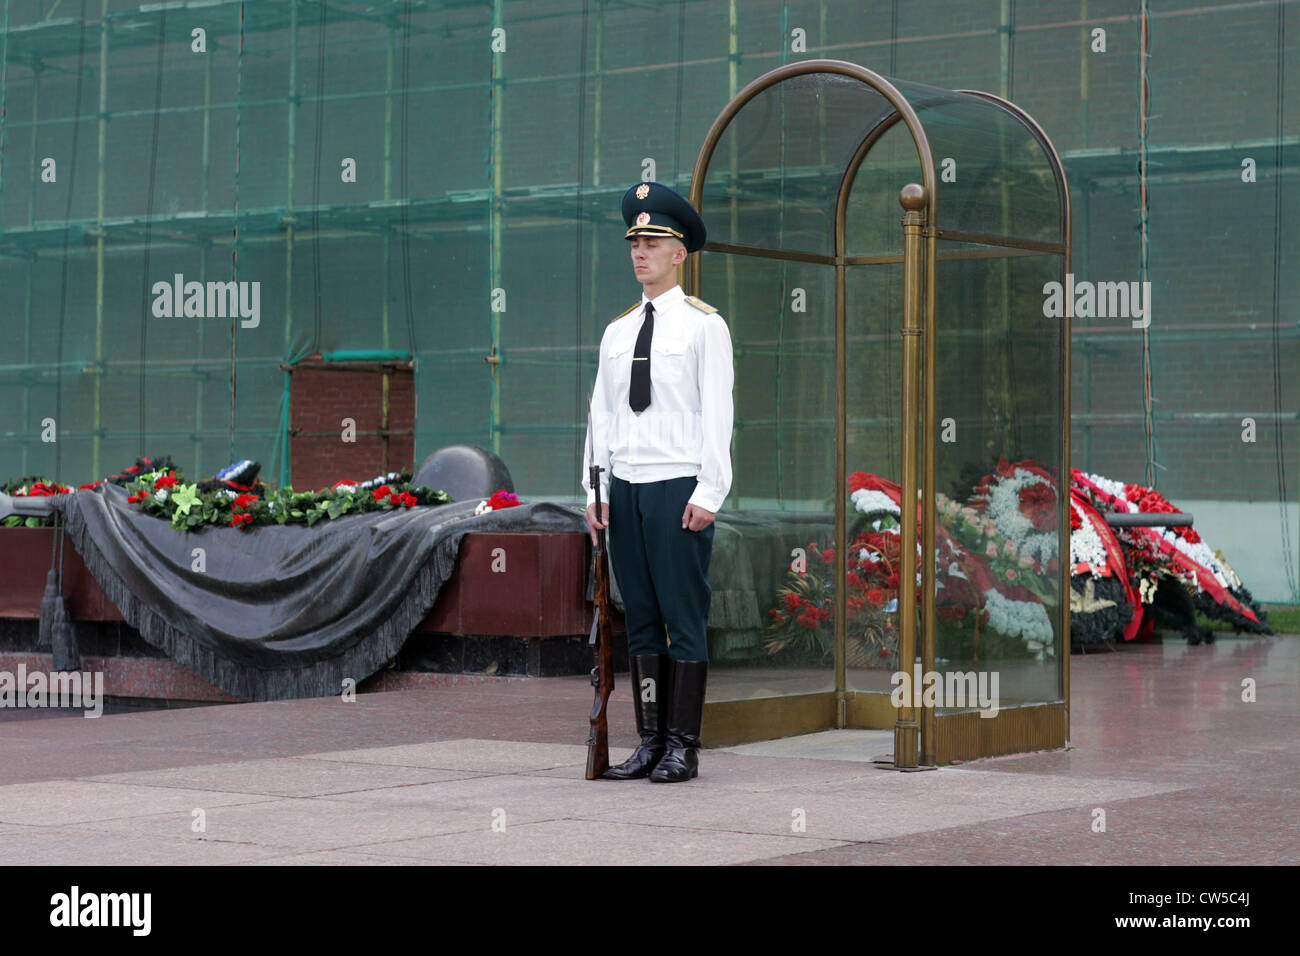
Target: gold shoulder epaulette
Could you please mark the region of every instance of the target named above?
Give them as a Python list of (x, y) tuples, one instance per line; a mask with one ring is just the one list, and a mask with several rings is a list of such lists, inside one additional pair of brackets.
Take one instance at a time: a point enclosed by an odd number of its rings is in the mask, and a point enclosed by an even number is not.
[(639, 301), (628, 309), (616, 316), (610, 321), (611, 323), (618, 320), (639, 308), (642, 303)]
[(716, 313), (718, 309), (704, 302), (696, 296), (685, 296), (685, 301), (700, 311), (707, 313)]

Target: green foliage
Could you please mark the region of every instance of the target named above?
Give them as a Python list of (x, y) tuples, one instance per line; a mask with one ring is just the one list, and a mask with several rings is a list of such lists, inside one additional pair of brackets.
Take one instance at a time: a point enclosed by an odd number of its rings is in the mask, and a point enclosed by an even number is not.
[[(412, 486), (410, 473), (395, 474), (379, 496), (376, 489), (346, 485), (317, 492), (295, 492), (291, 486), (276, 488), (259, 484), (263, 497), (252, 494), (241, 495), (223, 488), (205, 491), (173, 469), (140, 474), (125, 486), (129, 501), (144, 513), (167, 521), (172, 528), (181, 531), (197, 531), (209, 525), (246, 528), (252, 525), (304, 524), (311, 527), (320, 520), (332, 520), (351, 514), (435, 506), (453, 501), (444, 491)], [(12, 515), (0, 521), (2, 527), (43, 527), (52, 525), (52, 518)], [(6, 483), (2, 489), (8, 494), (26, 490), (41, 479), (34, 475)]]

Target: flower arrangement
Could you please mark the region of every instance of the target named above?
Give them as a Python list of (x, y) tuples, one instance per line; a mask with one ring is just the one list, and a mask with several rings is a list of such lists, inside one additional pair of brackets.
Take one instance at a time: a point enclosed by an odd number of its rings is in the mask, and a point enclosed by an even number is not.
[[(940, 495), (936, 501), (936, 612), (947, 657), (978, 659), (981, 652), (1002, 657), (1046, 657), (1054, 654), (1055, 636), (1048, 608), (1056, 605), (1056, 591), (1048, 576), (1059, 570), (1055, 540), (1057, 498), (1053, 482), (1032, 462), (1013, 467), (1002, 461), (998, 472), (983, 479), (968, 505)], [(850, 498), (858, 515), (845, 556), (847, 629), (860, 658), (874, 656), (873, 662), (895, 666), (901, 544), (899, 529), (901, 490), (897, 484), (872, 474), (857, 471), (849, 477)], [(800, 642), (825, 655), (831, 652), (835, 590), (833, 574), (796, 566), (789, 571), (787, 584), (778, 590), (776, 606), (769, 610), (767, 650), (772, 654)], [(808, 545), (808, 566), (834, 564), (835, 549)]]
[[(1, 492), (12, 497), (52, 497), (56, 495), (72, 493), (72, 488), (38, 476), (29, 476), (5, 483), (0, 489)], [(0, 521), (0, 527), (47, 527), (53, 525), (53, 515), (32, 516), (10, 515)], [(94, 488), (103, 482), (98, 481), (91, 484), (81, 485), (83, 489)]]
[(1011, 553), (1030, 559), (1036, 565), (1045, 564), (1057, 558), (1057, 510), (1058, 502), (1055, 484), (1045, 470), (1036, 463), (1027, 461), (1011, 465), (1004, 456), (999, 461), (994, 473), (985, 477), (977, 486), (971, 500), (973, 508), (991, 518), (997, 532), (1014, 549)]
[[(1209, 616), (1225, 620), (1242, 630), (1267, 632), (1264, 615), (1229, 564), (1190, 527), (1121, 527), (1113, 530), (1123, 554), (1124, 573), (1134, 595), (1133, 609), (1140, 618), (1143, 605), (1154, 605), (1161, 585), (1185, 589), (1194, 607)], [(1099, 512), (1170, 514), (1182, 513), (1158, 492), (1141, 485), (1121, 482), (1075, 469), (1072, 474), (1072, 485), (1077, 496)], [(1194, 620), (1181, 621), (1190, 638), (1196, 635)], [(1124, 635), (1128, 639), (1136, 633), (1137, 619)], [(1173, 604), (1181, 606), (1187, 597)]]
[(520, 502), (515, 493), (502, 489), (497, 491), (488, 499), (481, 501), (474, 511), (475, 516), (497, 510), (518, 506)]
[(244, 529), (257, 525), (314, 524), (321, 520), (338, 518), (348, 514), (396, 510), (447, 503), (451, 500), (444, 492), (412, 487), (410, 473), (390, 473), (362, 483), (343, 481), (320, 492), (295, 492), (290, 485), (275, 490), (259, 484), (253, 491), (238, 493), (226, 487), (206, 490), (196, 483), (187, 482), (174, 468), (162, 472), (144, 472), (126, 484), (129, 503), (137, 505), (144, 513), (166, 519), (176, 530), (194, 530), (210, 525)]
[[(177, 530), (195, 530), (208, 525), (245, 529), (257, 525), (312, 524), (348, 514), (405, 509), (443, 504), (452, 500), (446, 493), (412, 485), (410, 472), (391, 472), (363, 482), (340, 481), (329, 489), (316, 492), (295, 492), (291, 486), (275, 489), (257, 481), (244, 485), (220, 478), (192, 483), (165, 458), (153, 460), (144, 457), (118, 475), (80, 486), (80, 490), (94, 489), (105, 482), (122, 486), (128, 493), (127, 502), (146, 514), (166, 520)], [(48, 496), (73, 493), (72, 488), (33, 476), (9, 482), (2, 490), (12, 496)], [(53, 524), (52, 516), (10, 515), (3, 520), (3, 526), (45, 527)], [(244, 467), (243, 474), (255, 473), (255, 463), (241, 462)]]
[[(846, 594), (850, 663), (855, 666), (894, 666), (897, 653), (897, 628), (894, 616), (897, 609), (898, 532), (860, 533), (846, 552)], [(786, 585), (777, 591), (777, 605), (769, 610), (768, 637), (765, 646), (770, 655), (792, 648), (801, 648), (819, 660), (833, 655), (833, 622), (836, 602), (834, 567), (837, 555), (834, 548), (822, 548), (815, 541), (807, 544), (806, 557), (791, 564)]]

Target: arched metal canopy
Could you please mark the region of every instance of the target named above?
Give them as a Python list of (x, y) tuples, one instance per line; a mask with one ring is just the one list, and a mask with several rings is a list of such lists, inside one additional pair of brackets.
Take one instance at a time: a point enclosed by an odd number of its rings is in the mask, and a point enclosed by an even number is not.
[[(1040, 252), (1064, 254), (1070, 226), (1069, 194), (1061, 158), (1040, 126), (1020, 107), (993, 94), (967, 90), (947, 90), (887, 77), (847, 61), (820, 59), (788, 64), (757, 78), (741, 90), (716, 117), (698, 153), (691, 180), (690, 199), (707, 218), (713, 214), (710, 177), (718, 147), (744, 109), (764, 94), (780, 86), (786, 114), (807, 113), (824, 105), (829, 87), (837, 86), (842, 96), (854, 87), (861, 91), (850, 121), (835, 135), (843, 156), (831, 213), (844, 213), (858, 172), (871, 150), (896, 123), (903, 122), (915, 147), (917, 180), (925, 190), (925, 223), (939, 238), (1007, 245)], [(1017, 178), (1008, 177), (1007, 188), (1023, 188), (1042, 171), (1050, 174), (1055, 198), (1050, 235), (1040, 227), (1027, 236), (1023, 230), (983, 228), (979, 217), (957, 210), (941, 214), (934, 148), (929, 128), (936, 124), (964, 133), (988, 135), (1000, 121), (1011, 121), (1040, 152), (1041, 170), (1022, 160), (1009, 172), (1022, 174)], [(814, 258), (829, 264), (835, 256), (850, 257), (847, 264), (855, 264), (840, 229), (836, 233), (837, 247)], [(710, 244), (713, 251), (736, 251), (739, 244), (752, 254), (763, 254), (763, 246), (733, 243), (731, 235)], [(1032, 205), (1042, 213), (1042, 195), (1027, 199), (1017, 196), (1017, 205)], [(1007, 130), (995, 131), (1007, 148)], [(947, 136), (945, 145), (953, 145), (954, 136)], [(738, 184), (729, 182), (727, 189), (735, 191)], [(692, 270), (698, 268), (698, 258), (692, 259)]]
[[(836, 577), (845, 581), (847, 471), (846, 268), (887, 263), (904, 264), (902, 403), (902, 580), (907, 580), (917, 551), (916, 502), (921, 504), (920, 654), (923, 671), (933, 670), (935, 597), (936, 303), (941, 293), (935, 276), (942, 260), (1048, 256), (1058, 263), (1061, 282), (1070, 268), (1070, 208), (1068, 186), (1060, 157), (1041, 127), (1017, 105), (986, 92), (947, 90), (886, 77), (859, 65), (837, 60), (808, 60), (774, 69), (745, 86), (717, 116), (701, 147), (692, 174), (690, 199), (710, 226), (705, 252), (816, 264), (835, 268), (836, 386)], [(1023, 749), (1060, 744), (1068, 733), (1068, 615), (1063, 615), (1059, 713), (1027, 715), (1023, 726), (995, 735)], [(1058, 513), (1068, 554), (1069, 370), (1069, 311), (1058, 329), (1060, 440), (1053, 465), (1063, 470)], [(898, 178), (891, 190), (872, 188), (866, 198), (853, 195), (861, 171), (901, 125), (910, 139), (911, 149), (892, 136), (890, 175)], [(845, 665), (845, 586), (836, 590), (836, 726), (849, 726)], [(900, 588), (900, 660), (906, 660), (915, 594)], [(934, 763), (935, 715), (932, 707), (921, 713), (922, 763)], [(690, 256), (688, 285), (692, 294), (701, 294), (702, 255)], [(1059, 595), (1069, 595), (1068, 561), (1060, 561)], [(896, 729), (895, 753), (917, 739)], [(899, 231), (897, 200), (908, 210)], [(911, 719), (906, 708), (899, 710), (899, 728)], [(988, 739), (986, 726), (967, 736)], [(855, 224), (868, 210), (875, 219)]]

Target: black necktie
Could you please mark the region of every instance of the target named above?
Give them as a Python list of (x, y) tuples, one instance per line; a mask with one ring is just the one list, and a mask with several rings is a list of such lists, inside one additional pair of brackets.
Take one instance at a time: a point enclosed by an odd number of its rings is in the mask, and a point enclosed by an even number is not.
[(645, 308), (645, 317), (635, 345), (632, 366), (629, 399), (630, 408), (635, 412), (642, 412), (650, 403), (650, 349), (654, 326), (654, 311), (652, 303), (647, 302)]

